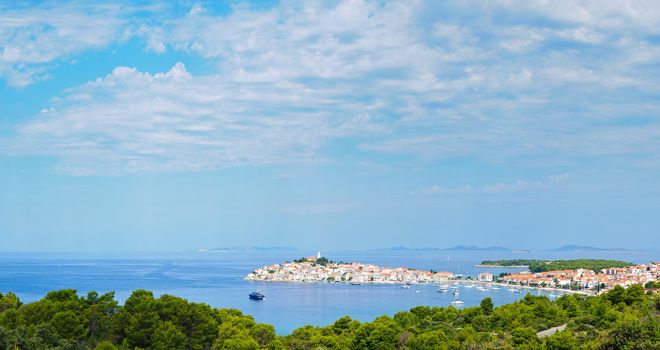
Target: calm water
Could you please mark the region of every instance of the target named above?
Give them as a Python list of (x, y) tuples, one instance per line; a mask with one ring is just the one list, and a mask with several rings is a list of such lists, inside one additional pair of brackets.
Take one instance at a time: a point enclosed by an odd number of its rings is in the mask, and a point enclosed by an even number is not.
[[(48, 291), (72, 287), (82, 293), (92, 290), (100, 292), (115, 291), (117, 299), (123, 303), (134, 289), (150, 289), (158, 295), (166, 293), (180, 296), (192, 301), (207, 303), (215, 307), (227, 307), (236, 308), (254, 316), (257, 321), (273, 324), (278, 332), (284, 334), (306, 324), (326, 325), (345, 315), (363, 321), (369, 321), (382, 314), (391, 314), (420, 305), (448, 306), (453, 299), (451, 294), (437, 293), (436, 287), (424, 285), (403, 289), (396, 285), (367, 285), (355, 286), (343, 284), (279, 283), (248, 282), (241, 279), (256, 267), (293, 259), (313, 252), (293, 251), (250, 251), (225, 253), (71, 254), (26, 254), (0, 253), (0, 292), (14, 291), (24, 302), (36, 300), (44, 296)], [(660, 260), (660, 255), (655, 253), (565, 253), (543, 252), (526, 253), (492, 252), (438, 252), (338, 251), (323, 253), (332, 260), (355, 261), (390, 266), (404, 266), (422, 269), (444, 270), (473, 276), (484, 271), (499, 273), (518, 269), (480, 268), (473, 266), (485, 259), (528, 258), (605, 258), (620, 259), (637, 263)], [(491, 297), (496, 305), (511, 302), (525, 296), (506, 289), (483, 291), (461, 287), (460, 299), (468, 306), (478, 305), (483, 298)], [(257, 303), (248, 299), (248, 292), (260, 289), (268, 298)]]

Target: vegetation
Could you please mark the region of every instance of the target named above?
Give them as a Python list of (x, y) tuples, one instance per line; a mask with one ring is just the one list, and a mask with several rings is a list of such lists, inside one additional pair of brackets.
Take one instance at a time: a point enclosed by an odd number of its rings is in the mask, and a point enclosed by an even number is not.
[(496, 266), (506, 267), (517, 266), (528, 266), (532, 263), (534, 262), (538, 262), (541, 260), (525, 259), (510, 259), (508, 260), (486, 260), (481, 262), (481, 265)]
[[(13, 294), (0, 295), (0, 349), (115, 349), (234, 349), (238, 350), (283, 349), (494, 349), (660, 349), (660, 294), (645, 293), (640, 285), (625, 289), (618, 287), (599, 297), (565, 295), (553, 302), (544, 297), (527, 295), (520, 301), (495, 308), (488, 297), (479, 306), (463, 309), (420, 306), (391, 317), (383, 316), (364, 324), (345, 316), (327, 327), (304, 326), (285, 336), (277, 336), (272, 326), (256, 323), (253, 318), (233, 309), (215, 309), (205, 304), (192, 303), (177, 297), (166, 295), (156, 298), (150, 291), (136, 290), (122, 307), (114, 299), (113, 293), (99, 295), (93, 292), (81, 297), (73, 289), (50, 292), (40, 301), (24, 304)], [(567, 329), (545, 338), (538, 338), (536, 332), (567, 323)]]
[(660, 281), (650, 281), (645, 284), (644, 287), (648, 289), (660, 289)]
[(334, 263), (334, 261), (332, 261), (325, 257), (321, 257), (317, 259), (313, 260), (310, 261), (309, 259), (305, 257), (301, 257), (300, 259), (293, 260), (294, 263), (298, 263), (311, 262), (315, 264), (325, 266), (329, 263)]
[(540, 272), (556, 270), (564, 270), (587, 269), (597, 272), (605, 268), (619, 268), (634, 265), (633, 263), (615, 260), (595, 259), (556, 260), (550, 260), (518, 259), (512, 260), (490, 260), (482, 261), (481, 265), (501, 266), (505, 267), (510, 266), (527, 266), (531, 272)]

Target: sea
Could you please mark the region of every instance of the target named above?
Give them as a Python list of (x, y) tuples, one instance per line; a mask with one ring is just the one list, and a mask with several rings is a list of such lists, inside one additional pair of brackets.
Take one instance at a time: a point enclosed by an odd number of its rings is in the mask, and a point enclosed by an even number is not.
[[(76, 289), (81, 295), (91, 291), (102, 293), (114, 291), (118, 302), (123, 303), (135, 289), (149, 289), (157, 295), (168, 294), (220, 308), (234, 308), (253, 316), (257, 322), (273, 324), (278, 334), (287, 334), (304, 325), (325, 326), (346, 315), (361, 321), (370, 321), (381, 315), (391, 315), (421, 305), (446, 307), (456, 298), (450, 293), (439, 293), (434, 285), (414, 285), (408, 289), (392, 284), (370, 284), (266, 282), (244, 281), (244, 277), (256, 268), (305, 256), (315, 255), (316, 251), (290, 250), (256, 250), (249, 249), (211, 252), (135, 253), (0, 253), (0, 293), (14, 292), (24, 303), (41, 299), (48, 291), (71, 288)], [(465, 276), (473, 276), (486, 271), (496, 274), (525, 270), (521, 268), (490, 268), (476, 266), (483, 260), (506, 259), (559, 259), (592, 258), (615, 259), (639, 263), (646, 263), (660, 260), (660, 252), (566, 252), (544, 251), (528, 252), (482, 251), (354, 250), (350, 251), (323, 251), (323, 255), (334, 261), (373, 263), (381, 266), (404, 267), (459, 273)], [(496, 305), (514, 302), (528, 293), (556, 298), (561, 293), (526, 289), (521, 293), (515, 293), (507, 288), (483, 291), (462, 284), (459, 288), (463, 308), (478, 305), (483, 298), (490, 297)], [(263, 301), (251, 301), (247, 295), (253, 291), (260, 291), (267, 296)]]

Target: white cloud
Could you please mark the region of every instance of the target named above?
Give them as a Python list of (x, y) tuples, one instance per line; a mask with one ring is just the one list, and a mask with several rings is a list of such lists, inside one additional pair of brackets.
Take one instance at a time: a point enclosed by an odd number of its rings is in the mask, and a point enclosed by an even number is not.
[(443, 187), (438, 185), (434, 185), (421, 191), (422, 194), (441, 194), (445, 195), (456, 194), (486, 194), (493, 193), (512, 192), (532, 190), (546, 190), (564, 184), (570, 179), (570, 175), (566, 173), (565, 174), (555, 175), (551, 175), (544, 179), (533, 181), (525, 181), (521, 180), (511, 183), (506, 183), (502, 182), (493, 184), (488, 184), (477, 186), (466, 185), (457, 187)]
[(16, 140), (9, 147), (13, 153), (51, 155), (60, 159), (59, 170), (67, 173), (78, 174), (102, 173), (107, 174), (160, 171), (189, 171), (241, 165), (318, 161), (317, 152), (325, 141), (356, 133), (369, 131), (369, 116), (348, 106), (339, 109), (342, 115), (336, 115), (338, 102), (332, 91), (299, 89), (296, 85), (284, 83), (270, 85), (226, 82), (221, 76), (192, 77), (183, 64), (178, 63), (168, 72), (153, 74), (143, 73), (129, 67), (118, 67), (109, 75), (68, 91), (52, 108), (43, 110), (41, 116), (20, 128)]
[(124, 9), (121, 5), (107, 5), (103, 4), (87, 5), (68, 3), (49, 4), (32, 7), (0, 8), (2, 15), (0, 19), (0, 77), (4, 77), (12, 86), (23, 87), (43, 77), (48, 65), (57, 60), (66, 59), (77, 53), (104, 48), (108, 45), (121, 39), (127, 22), (121, 17)]
[[(660, 136), (657, 70), (660, 54), (658, 44), (651, 39), (660, 32), (657, 1), (557, 1), (441, 2), (432, 1), (386, 2), (350, 0), (333, 3), (286, 2), (264, 10), (237, 5), (231, 13), (219, 15), (197, 4), (180, 15), (140, 22), (126, 34), (144, 37), (147, 50), (159, 53), (174, 49), (201, 56), (214, 71), (193, 77), (179, 64), (167, 73), (148, 74), (120, 66), (107, 76), (67, 91), (30, 123), (20, 126), (10, 148), (15, 153), (56, 156), (61, 170), (74, 173), (116, 173), (150, 171), (182, 171), (240, 165), (324, 160), (324, 146), (336, 139), (351, 136), (359, 146), (355, 152), (397, 154), (430, 161), (458, 156), (498, 162), (523, 163), (569, 161), (586, 157), (613, 157), (634, 154), (639, 163), (660, 149)], [(122, 16), (111, 6), (100, 27), (80, 38), (59, 34), (73, 29), (77, 21), (55, 23), (64, 29), (44, 36), (37, 30), (27, 55), (17, 55), (8, 49), (5, 77), (16, 72), (15, 84), (28, 83), (39, 75), (47, 62), (116, 41)], [(1, 35), (8, 48), (20, 47), (24, 41)], [(24, 28), (45, 26), (35, 19), (36, 24), (15, 26), (10, 33), (23, 33)], [(78, 11), (92, 23), (100, 12)], [(40, 43), (48, 38), (63, 45), (59, 48)], [(630, 115), (647, 121), (628, 123)]]

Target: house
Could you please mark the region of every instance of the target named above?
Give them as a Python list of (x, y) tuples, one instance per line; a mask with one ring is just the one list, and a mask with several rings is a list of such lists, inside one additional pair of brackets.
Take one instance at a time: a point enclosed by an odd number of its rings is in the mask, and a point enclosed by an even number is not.
[(492, 282), (493, 280), (493, 274), (488, 272), (483, 272), (478, 275), (478, 280), (484, 282)]

